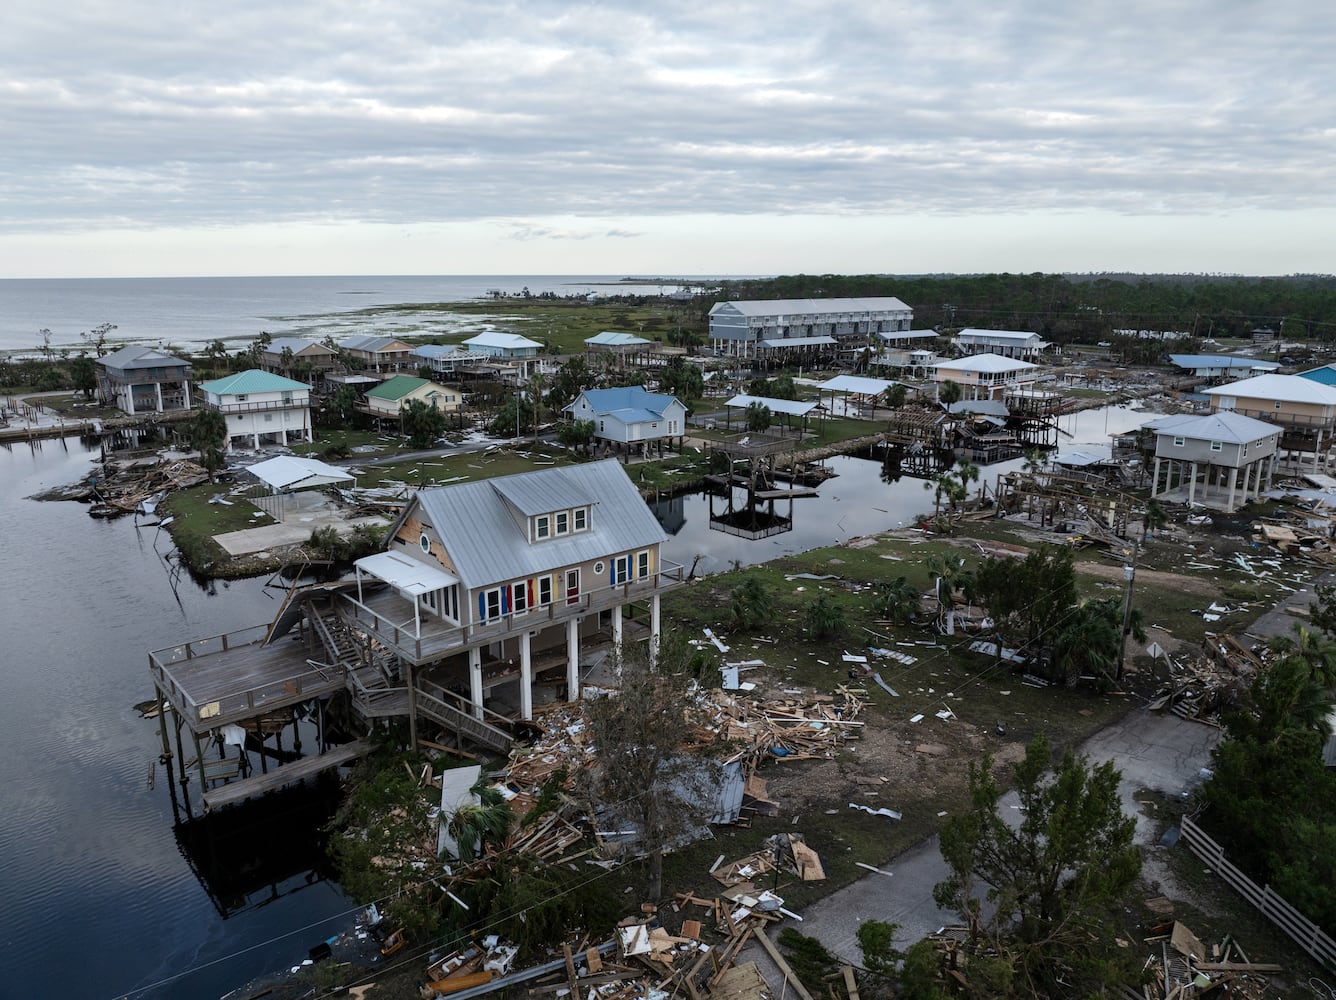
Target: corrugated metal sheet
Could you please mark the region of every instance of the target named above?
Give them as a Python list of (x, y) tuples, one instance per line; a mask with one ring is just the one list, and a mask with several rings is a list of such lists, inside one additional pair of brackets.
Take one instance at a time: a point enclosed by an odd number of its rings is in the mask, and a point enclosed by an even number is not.
[(221, 396), (262, 392), (306, 390), (311, 389), (308, 384), (256, 369), (252, 369), (203, 383), (200, 387), (203, 391)]
[[(661, 544), (667, 537), (620, 464), (612, 459), (585, 465), (548, 469), (498, 479), (441, 487), (419, 493), (418, 502), (441, 536), (463, 583), (470, 589), (553, 571), (559, 568)], [(530, 544), (524, 531), (511, 515), (507, 500), (520, 510), (539, 514), (593, 502), (589, 531)]]
[(728, 400), (725, 405), (730, 408), (746, 408), (753, 403), (759, 403), (773, 412), (802, 416), (806, 415), (819, 407), (824, 408), (818, 401), (801, 401), (752, 396), (745, 394), (739, 394)]
[(129, 345), (96, 360), (105, 367), (117, 370), (164, 367), (180, 367), (189, 365), (188, 361), (153, 348), (135, 345)]
[[(677, 399), (672, 395), (653, 393), (639, 386), (605, 388), (584, 390), (581, 395), (589, 406), (596, 414), (605, 415), (627, 410), (642, 410), (661, 416)], [(569, 411), (578, 404), (578, 396), (576, 402), (565, 408)]]

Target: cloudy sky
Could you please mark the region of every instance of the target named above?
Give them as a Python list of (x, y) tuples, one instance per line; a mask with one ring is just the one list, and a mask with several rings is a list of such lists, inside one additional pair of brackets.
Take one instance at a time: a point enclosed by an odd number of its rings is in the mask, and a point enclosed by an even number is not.
[(178, 0), (5, 0), (0, 26), (0, 277), (208, 274), (534, 273), (751, 274), (786, 272), (1066, 271), (1336, 272), (1336, 5), (1322, 0), (1086, 0), (969, 0), (569, 3), (450, 0)]

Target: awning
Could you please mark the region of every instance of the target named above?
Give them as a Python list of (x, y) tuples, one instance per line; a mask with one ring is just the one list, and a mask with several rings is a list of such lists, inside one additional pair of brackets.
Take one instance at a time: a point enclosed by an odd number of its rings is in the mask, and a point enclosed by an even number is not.
[(728, 400), (725, 405), (730, 408), (746, 408), (753, 403), (758, 403), (766, 407), (773, 413), (780, 413), (799, 416), (804, 416), (817, 409), (826, 409), (823, 405), (816, 401), (801, 401), (754, 396), (743, 394), (739, 394)]
[(359, 573), (366, 573), (391, 585), (401, 592), (415, 596), (443, 589), (459, 583), (459, 578), (445, 571), (402, 553), (385, 551), (356, 560), (355, 565)]
[(873, 396), (882, 394), (897, 383), (897, 381), (850, 375), (840, 375), (817, 385), (818, 391), (826, 391), (857, 394)]

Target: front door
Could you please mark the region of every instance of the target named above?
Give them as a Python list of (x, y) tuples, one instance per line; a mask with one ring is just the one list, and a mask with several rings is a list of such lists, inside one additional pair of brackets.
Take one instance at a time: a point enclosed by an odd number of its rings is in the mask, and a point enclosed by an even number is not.
[(567, 601), (568, 605), (573, 605), (578, 603), (580, 590), (580, 570), (576, 568), (566, 570), (565, 577), (565, 588)]

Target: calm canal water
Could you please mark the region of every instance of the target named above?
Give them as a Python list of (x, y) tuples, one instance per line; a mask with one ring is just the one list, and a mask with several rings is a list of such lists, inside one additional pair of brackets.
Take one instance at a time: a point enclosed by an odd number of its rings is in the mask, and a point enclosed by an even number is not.
[[(0, 1000), (47, 996), (215, 998), (258, 975), (299, 962), (311, 947), (346, 926), (356, 909), (334, 883), (295, 871), (224, 918), (178, 845), (164, 767), (156, 766), (156, 788), (148, 788), (148, 776), (161, 751), (155, 722), (142, 720), (131, 706), (151, 696), (146, 650), (270, 620), (277, 606), (276, 592), (255, 579), (205, 590), (183, 576), (175, 587), (162, 559), (167, 537), (122, 521), (93, 521), (79, 503), (42, 503), (24, 499), (43, 488), (75, 481), (88, 470), (92, 455), (76, 440), (0, 450), (0, 532), (5, 554), (0, 582), (1, 729), (6, 753), (0, 755), (0, 896), (7, 904), (1, 934), (12, 970), (0, 988)], [(884, 484), (879, 463), (840, 456), (830, 463), (839, 475), (821, 486), (819, 497), (794, 502), (793, 531), (752, 542), (709, 529), (707, 499), (686, 496), (673, 514), (667, 557), (689, 566), (699, 553), (701, 572), (725, 570), (735, 560), (748, 564), (898, 526), (932, 507), (921, 480)], [(1111, 433), (1137, 427), (1152, 415), (1116, 407), (1063, 417), (1063, 450), (1100, 447)], [(1008, 465), (983, 470), (990, 482)], [(256, 828), (249, 836), (267, 844), (267, 834)]]

